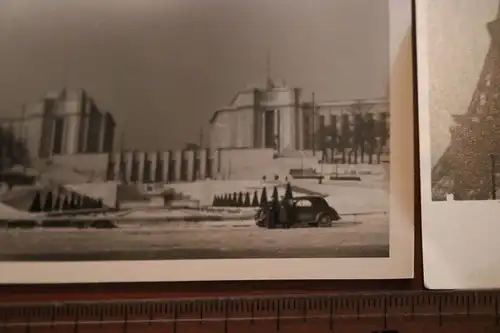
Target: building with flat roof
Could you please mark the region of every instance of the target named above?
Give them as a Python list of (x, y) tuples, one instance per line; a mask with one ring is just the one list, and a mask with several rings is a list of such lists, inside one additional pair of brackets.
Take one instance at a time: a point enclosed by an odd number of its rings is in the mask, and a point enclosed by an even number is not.
[(31, 159), (48, 158), (54, 155), (68, 155), (82, 153), (104, 153), (111, 152), (113, 148), (116, 123), (111, 113), (102, 111), (84, 89), (72, 90), (63, 89), (63, 90), (49, 93), (41, 100), (27, 105), (19, 117), (0, 119), (0, 127), (12, 130), (17, 138), (21, 138), (26, 143)]
[(337, 149), (345, 148), (363, 144), (369, 141), (371, 145), (388, 146), (389, 130), (389, 104), (387, 98), (322, 102), (315, 101), (313, 96), (305, 101), (301, 88), (278, 85), (269, 80), (265, 87), (256, 87), (238, 92), (228, 106), (215, 111), (210, 120), (210, 148), (215, 149), (261, 148), (271, 148), (279, 152), (301, 150), (311, 150), (320, 149), (324, 146)]

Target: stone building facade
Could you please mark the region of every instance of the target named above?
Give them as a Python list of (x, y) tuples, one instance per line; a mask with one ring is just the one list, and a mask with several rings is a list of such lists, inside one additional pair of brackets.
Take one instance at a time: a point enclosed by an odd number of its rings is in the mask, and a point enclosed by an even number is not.
[(212, 149), (227, 148), (276, 148), (280, 150), (293, 149), (301, 149), (302, 143), (297, 134), (302, 132), (301, 128), (303, 113), (300, 103), (301, 95), (301, 90), (297, 88), (279, 87), (270, 84), (267, 89), (254, 88), (241, 91), (236, 94), (230, 105), (215, 112), (210, 121), (210, 145)]
[(115, 128), (116, 124), (112, 114), (100, 110), (93, 99), (82, 89), (73, 91), (64, 90), (47, 94), (42, 100), (27, 106), (19, 117), (6, 119), (0, 119), (0, 127), (14, 131), (15, 136), (22, 139), (26, 145), (32, 160), (49, 158), (55, 155), (68, 155), (80, 153), (104, 153), (112, 151), (114, 144)]
[(275, 149), (277, 154), (285, 154), (292, 151), (311, 150), (329, 150), (343, 153), (347, 150), (354, 151), (380, 153), (384, 152), (388, 154), (390, 129), (389, 104), (387, 99), (352, 100), (328, 102), (316, 102), (314, 98), (304, 99), (301, 88), (278, 86), (271, 82), (264, 88), (256, 88), (244, 90), (236, 94), (229, 106), (215, 111), (210, 121), (210, 145), (211, 149), (270, 148)]

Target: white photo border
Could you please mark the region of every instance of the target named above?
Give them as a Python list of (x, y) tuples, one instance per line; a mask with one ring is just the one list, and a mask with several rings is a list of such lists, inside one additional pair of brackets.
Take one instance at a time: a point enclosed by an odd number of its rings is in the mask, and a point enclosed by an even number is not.
[[(400, 97), (400, 89), (412, 90), (412, 85), (411, 61), (412, 57), (403, 60), (411, 63), (404, 66), (407, 72), (391, 72), (390, 95), (390, 126), (391, 130), (390, 153), (390, 257), (384, 258), (258, 259), (213, 259), (191, 260), (135, 261), (71, 262), (0, 262), (0, 283), (32, 284), (51, 283), (84, 283), (129, 282), (186, 281), (272, 280), (333, 279), (405, 279), (413, 277), (414, 259), (414, 205), (413, 106), (412, 91), (408, 93), (410, 97), (402, 101)], [(411, 54), (411, 32), (410, 27), (407, 36), (410, 40), (403, 54)], [(393, 88), (399, 87), (396, 93)], [(393, 0), (397, 2), (409, 0)]]
[[(416, 46), (418, 101), (421, 204), (423, 265), (425, 286), (430, 289), (491, 289), (500, 287), (499, 241), (500, 225), (498, 218), (500, 214), (500, 200), (468, 201), (432, 201), (432, 170), (431, 149), (430, 94), (429, 51), (428, 47), (429, 39), (427, 17), (431, 0), (416, 0), (415, 12), (417, 33)], [(456, 6), (456, 2), (450, 1), (450, 6)], [(453, 24), (444, 20), (442, 24)], [(486, 31), (486, 20), (483, 27)], [(450, 73), (451, 77), (457, 73)], [(466, 15), (474, 15), (473, 12)]]

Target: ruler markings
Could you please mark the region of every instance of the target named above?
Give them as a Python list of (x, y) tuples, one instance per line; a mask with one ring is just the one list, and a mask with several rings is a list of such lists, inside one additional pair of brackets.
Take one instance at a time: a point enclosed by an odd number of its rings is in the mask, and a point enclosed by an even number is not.
[[(173, 327), (173, 333), (176, 333), (177, 331), (177, 324), (179, 320), (178, 319), (178, 313), (177, 306), (174, 310), (174, 319), (169, 322), (173, 322), (172, 323)], [(168, 322), (169, 321), (166, 321), (164, 322)], [(154, 322), (159, 322), (157, 321), (156, 321)], [(186, 321), (188, 320), (187, 318)]]
[[(80, 325), (78, 313), (77, 314), (75, 318), (75, 319), (72, 324), (73, 328), (73, 333), (77, 333), (79, 329), (79, 325)], [(54, 326), (59, 327), (60, 327), (59, 322), (56, 322)], [(37, 326), (39, 327), (38, 324)], [(65, 326), (67, 325), (62, 325)]]
[(385, 296), (383, 300), (384, 312), (384, 321), (383, 326), (384, 324), (383, 328), (386, 329), (387, 327), (387, 321), (388, 317), (387, 319), (388, 314), (387, 311), (388, 313), (387, 306), (387, 300)]
[[(102, 306), (131, 305), (144, 304), (153, 305), (157, 304), (159, 305), (188, 304), (211, 303), (215, 307), (233, 302), (258, 302), (261, 304), (267, 304), (281, 300), (287, 300), (296, 301), (313, 299), (344, 300), (362, 301), (371, 297), (379, 298), (385, 296), (392, 299), (400, 298), (411, 299), (412, 301), (419, 300), (425, 300), (429, 301), (438, 297), (455, 297), (454, 291), (442, 291), (440, 292), (402, 292), (392, 293), (388, 292), (376, 293), (357, 293), (343, 294), (321, 295), (303, 295), (305, 294), (293, 295), (247, 296), (237, 297), (206, 298), (202, 297), (195, 298), (161, 299), (127, 300), (109, 300), (94, 302), (79, 301), (63, 302), (51, 302), (48, 304), (35, 302), (17, 303), (0, 303), (0, 309), (8, 307), (9, 308), (15, 306), (23, 309), (27, 309), (31, 307), (54, 307), (58, 308), (71, 306), (80, 309), (84, 306), (92, 306), (97, 305)], [(479, 297), (473, 293), (464, 292), (464, 296), (474, 298)]]
[(443, 315), (442, 302), (441, 298), (439, 298), (438, 303), (438, 314), (439, 326), (442, 326), (443, 322)]
[(497, 297), (495, 297), (494, 306), (495, 322), (495, 326), (499, 326), (499, 302)]
[[(123, 324), (124, 320), (115, 319), (117, 320), (106, 320), (102, 321), (98, 320), (79, 320), (57, 321), (53, 323), (49, 321), (34, 322), (32, 321), (5, 323), (6, 328), (13, 327), (24, 327), (28, 325), (35, 327), (49, 327), (52, 325), (56, 326), (87, 325), (96, 325)], [(197, 322), (200, 320), (198, 319), (173, 319), (156, 319), (152, 320), (146, 319), (142, 319), (126, 320), (127, 324), (133, 324), (164, 323)], [(249, 321), (252, 317), (229, 317), (225, 318), (205, 318), (203, 322), (245, 321)], [(466, 316), (468, 312), (464, 311), (465, 312), (457, 312), (441, 313), (440, 315), (444, 317)], [(351, 315), (335, 315), (333, 318), (337, 320), (342, 319), (359, 319), (357, 314)], [(273, 321), (277, 319), (277, 316), (269, 316), (254, 317), (254, 321)], [(382, 314), (368, 314), (359, 316), (360, 319), (375, 318), (383, 319), (384, 315)], [(279, 316), (280, 320), (303, 320), (303, 316)], [(435, 317), (437, 313), (414, 313), (413, 315), (417, 317)], [(495, 317), (491, 313), (485, 312), (473, 312), (469, 315), (476, 316), (480, 316)], [(411, 314), (401, 314), (397, 315), (387, 315), (388, 318), (401, 318), (410, 317)], [(330, 319), (331, 315), (315, 316), (309, 316), (308, 319)]]
[(334, 304), (335, 303), (331, 302), (329, 304), (329, 328), (332, 332), (334, 329), (334, 319), (335, 317)]
[(255, 303), (251, 303), (251, 324), (255, 324)]
[(229, 308), (228, 306), (224, 306), (224, 333), (228, 333), (228, 326), (229, 312)]
[(463, 292), (374, 293), (358, 294), (266, 296), (234, 298), (209, 298), (161, 300), (135, 300), (91, 302), (0, 304), (0, 328), (4, 331), (15, 329), (27, 332), (34, 332), (36, 328), (64, 328), (74, 333), (83, 332), (90, 327), (107, 327), (115, 324), (121, 333), (134, 333), (134, 324), (150, 326), (156, 323), (166, 325), (165, 331), (178, 333), (183, 331), (182, 323), (198, 324), (211, 323), (220, 323), (221, 332), (233, 333), (233, 325), (242, 325), (245, 321), (247, 325), (268, 324), (278, 331), (288, 331), (290, 321), (301, 322), (299, 325), (314, 326), (316, 320), (322, 320), (326, 329), (339, 331), (347, 322), (351, 325), (373, 325), (385, 330), (393, 328), (395, 324), (404, 325), (425, 323), (439, 327), (448, 326), (458, 321), (466, 324), (483, 322), (493, 326), (500, 326), (499, 302), (500, 292), (483, 291)]
[(127, 333), (127, 327), (129, 323), (128, 320), (128, 314), (126, 310), (125, 313), (124, 318), (122, 326), (122, 331), (123, 333)]
[(278, 306), (276, 317), (275, 316), (276, 324), (276, 331), (279, 331), (280, 329), (280, 322), (282, 318), (280, 311), (280, 309)]

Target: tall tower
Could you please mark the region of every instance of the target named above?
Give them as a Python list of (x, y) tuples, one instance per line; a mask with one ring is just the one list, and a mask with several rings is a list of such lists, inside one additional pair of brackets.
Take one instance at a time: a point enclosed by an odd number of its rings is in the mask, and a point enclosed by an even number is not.
[(432, 194), (433, 200), (444, 200), (447, 194), (454, 194), (456, 200), (483, 200), (492, 199), (492, 189), (493, 177), (498, 178), (499, 174), (493, 175), (495, 169), (492, 165), (491, 154), (500, 154), (500, 4), (499, 6), (496, 19), (487, 25), (491, 40), (490, 44), (477, 85), (468, 109), (465, 114), (452, 116), (455, 123), (450, 130), (451, 139), (449, 145), (432, 170)]

